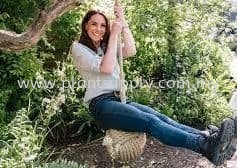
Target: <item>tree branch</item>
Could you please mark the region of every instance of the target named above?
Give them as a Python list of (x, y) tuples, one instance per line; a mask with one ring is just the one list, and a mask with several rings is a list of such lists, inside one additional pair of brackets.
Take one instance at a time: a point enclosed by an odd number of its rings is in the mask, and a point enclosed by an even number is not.
[(37, 43), (46, 30), (49, 25), (50, 25), (52, 21), (66, 12), (80, 5), (85, 2), (82, 0), (54, 0), (54, 3), (46, 9), (41, 11), (40, 12), (37, 17), (33, 20), (33, 22), (28, 28), (26, 31), (20, 34), (16, 34), (15, 32), (12, 32), (4, 30), (0, 30), (0, 50), (7, 51), (19, 51), (27, 49), (31, 47)]

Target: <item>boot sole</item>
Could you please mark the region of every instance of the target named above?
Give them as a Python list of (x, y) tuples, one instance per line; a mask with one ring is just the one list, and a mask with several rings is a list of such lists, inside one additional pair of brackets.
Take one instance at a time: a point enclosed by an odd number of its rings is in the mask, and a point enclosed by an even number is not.
[(222, 123), (220, 130), (220, 137), (218, 138), (219, 140), (217, 143), (215, 148), (213, 152), (213, 157), (212, 159), (214, 164), (218, 166), (223, 164), (226, 160), (230, 159), (233, 155), (233, 152), (231, 147), (232, 143), (231, 143), (234, 136), (235, 131), (235, 127), (234, 122), (232, 119), (226, 118)]
[(233, 159), (232, 158), (234, 155), (236, 151), (236, 143), (234, 142), (233, 141), (232, 139), (231, 146), (230, 144), (227, 150), (227, 160)]
[(237, 116), (232, 120), (234, 120), (235, 130), (235, 138), (237, 138)]
[(233, 117), (235, 131), (234, 134), (234, 140), (232, 140), (231, 145), (228, 147), (231, 148), (227, 151), (229, 151), (228, 155), (230, 157), (226, 159), (230, 160), (232, 158), (236, 151), (237, 143), (236, 144), (237, 140), (236, 142), (237, 136), (237, 115), (234, 119)]

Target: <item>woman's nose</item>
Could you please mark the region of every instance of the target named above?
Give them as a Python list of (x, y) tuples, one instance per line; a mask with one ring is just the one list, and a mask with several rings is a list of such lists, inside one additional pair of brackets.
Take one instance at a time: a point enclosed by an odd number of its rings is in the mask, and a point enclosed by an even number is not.
[(97, 31), (101, 31), (102, 29), (102, 27), (101, 26), (97, 26), (96, 29)]

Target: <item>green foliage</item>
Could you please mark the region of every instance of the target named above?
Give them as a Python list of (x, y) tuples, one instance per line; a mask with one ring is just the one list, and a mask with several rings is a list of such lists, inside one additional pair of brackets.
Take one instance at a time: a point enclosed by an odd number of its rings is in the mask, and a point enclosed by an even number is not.
[(125, 68), (126, 73), (128, 78), (133, 78), (137, 76), (150, 77), (154, 70), (157, 66), (158, 59), (163, 56), (163, 54), (167, 53), (166, 26), (165, 21), (167, 21), (170, 15), (170, 14), (167, 8), (167, 1), (155, 1), (149, 0), (145, 2), (141, 1), (128, 1), (124, 2), (126, 9), (126, 15), (129, 21), (130, 28), (134, 34), (135, 39), (137, 48), (137, 52), (136, 56), (130, 59)]
[[(46, 33), (46, 37), (44, 37), (44, 41), (41, 44), (41, 49), (45, 50), (45, 49), (50, 51), (54, 56), (55, 60), (61, 61), (65, 61), (67, 58), (69, 49), (71, 45), (73, 40), (78, 40), (80, 29), (80, 25), (83, 17), (93, 3), (93, 1), (91, 1), (86, 4), (82, 5), (81, 5), (79, 9), (70, 11), (57, 19), (53, 22), (51, 26)], [(52, 67), (47, 67), (50, 68)]]
[(15, 1), (1, 0), (0, 4), (1, 4), (0, 8), (1, 14), (0, 21), (0, 28), (8, 29), (14, 31), (18, 33), (20, 33), (25, 30), (27, 26), (31, 23), (36, 14), (37, 14), (38, 10), (43, 9), (49, 4), (49, 0), (35, 0), (29, 1), (27, 0)]
[(31, 122), (28, 117), (26, 109), (23, 109), (18, 111), (16, 117), (9, 123), (8, 128), (8, 132), (5, 132), (5, 136), (9, 136), (8, 137), (6, 141), (1, 141), (0, 155), (1, 155), (0, 161), (1, 165), (0, 166), (5, 168), (6, 167), (17, 167), (21, 168), (27, 167), (31, 167), (33, 166), (33, 162), (38, 156), (39, 152), (41, 148), (43, 137), (39, 134), (37, 134), (37, 130), (33, 127)]
[[(202, 128), (211, 122), (217, 124), (226, 116), (231, 115), (228, 106), (228, 100), (234, 84), (229, 78), (228, 63), (230, 52), (226, 45), (229, 39), (224, 36), (216, 37), (216, 33), (228, 25), (228, 21), (223, 17), (228, 7), (224, 0), (213, 0), (209, 1), (195, 0), (190, 0), (178, 2), (171, 0), (163, 1), (159, 0), (153, 1), (128, 0), (123, 2), (125, 9), (125, 15), (134, 34), (137, 50), (137, 55), (125, 61), (126, 80), (134, 80), (141, 77), (153, 84), (150, 91), (146, 83), (142, 83), (140, 88), (134, 89), (130, 92), (128, 87), (127, 95), (133, 100), (150, 106), (181, 122), (197, 127)], [(36, 158), (41, 156), (45, 140), (46, 136), (55, 142), (85, 135), (88, 142), (92, 139), (97, 129), (87, 107), (83, 103), (84, 88), (71, 88), (67, 82), (77, 81), (81, 78), (72, 62), (69, 51), (72, 41), (77, 39), (80, 32), (80, 24), (82, 17), (94, 2), (91, 2), (65, 14), (54, 21), (35, 48), (16, 53), (0, 52), (0, 83), (1, 87), (0, 94), (0, 163), (2, 167), (30, 167), (39, 165)], [(0, 28), (20, 33), (24, 31), (39, 11), (50, 5), (51, 1), (46, 0), (42, 1), (37, 0), (29, 1), (11, 1), (1, 0)], [(39, 87), (29, 84), (29, 88), (20, 88), (17, 81), (23, 80), (42, 81), (53, 81), (54, 87), (43, 86)], [(58, 160), (54, 162), (45, 164), (44, 167), (81, 167), (76, 162), (63, 160)], [(176, 81), (175, 86), (162, 88), (159, 84), (162, 80), (166, 82), (170, 80)], [(177, 81), (185, 81), (185, 85), (181, 87), (177, 85)], [(197, 85), (201, 81), (207, 82), (202, 86)], [(30, 109), (25, 110), (26, 106)]]
[[(69, 80), (74, 76), (76, 81), (79, 77), (75, 68), (70, 59), (66, 59), (69, 51), (69, 47), (77, 34), (79, 29), (79, 23), (82, 16), (88, 9), (92, 2), (90, 2), (75, 10), (69, 12), (57, 19), (49, 28), (36, 47), (28, 50), (16, 53), (0, 52), (0, 83), (1, 87), (0, 96), (1, 100), (0, 105), (0, 123), (1, 127), (0, 136), (0, 146), (1, 156), (0, 167), (32, 167), (36, 157), (41, 157), (42, 145), (48, 132), (51, 133), (52, 128), (56, 128), (67, 129), (62, 126), (67, 125), (73, 120), (77, 120), (79, 116), (72, 113), (77, 112), (81, 106), (82, 102), (83, 89), (74, 89), (70, 88), (63, 90), (58, 86), (62, 86), (62, 80)], [(32, 21), (39, 11), (52, 3), (48, 1), (8, 1), (2, 0), (0, 8), (1, 12), (0, 17), (0, 28), (13, 31), (19, 33), (23, 32)], [(30, 82), (27, 88), (18, 86), (23, 80), (42, 83), (33, 86)], [(55, 86), (49, 87), (45, 87), (44, 82), (52, 81)], [(29, 105), (30, 111), (19, 110)], [(78, 130), (75, 127), (73, 134)], [(79, 124), (87, 121), (80, 121)], [(62, 134), (57, 137), (61, 138)], [(65, 100), (68, 104), (64, 104)]]
[[(211, 122), (216, 123), (220, 122), (223, 117), (230, 115), (230, 111), (228, 107), (228, 100), (234, 85), (230, 78), (227, 61), (230, 56), (230, 51), (226, 46), (224, 37), (219, 41), (215, 40), (215, 35), (218, 31), (223, 29), (228, 22), (224, 16), (229, 7), (226, 2), (221, 0), (203, 1), (183, 1), (180, 3), (172, 0), (162, 1), (126, 1), (126, 13), (132, 30), (136, 39), (137, 51), (137, 55), (129, 60), (126, 64), (125, 70), (127, 79), (130, 80), (140, 76), (148, 80), (153, 80), (156, 92), (152, 92), (153, 96), (139, 90), (134, 94), (142, 103), (149, 104), (151, 100), (154, 108), (155, 107), (164, 113), (180, 121), (200, 128)], [(160, 82), (172, 82), (176, 83), (174, 87), (165, 86), (165, 88), (160, 86)], [(177, 84), (179, 82), (190, 83), (181, 88)], [(207, 84), (204, 87), (196, 86), (203, 81)], [(151, 97), (146, 101), (142, 100), (143, 97)], [(208, 84), (212, 84), (214, 88), (210, 88)], [(206, 106), (207, 102), (211, 104)], [(213, 90), (216, 85), (217, 89)]]
[(129, 98), (130, 99), (138, 103), (144, 104), (148, 105), (153, 106), (155, 105), (155, 107), (157, 106), (154, 101), (155, 100), (158, 95), (159, 97), (159, 90), (158, 90), (152, 86), (150, 89), (146, 84), (143, 83), (142, 86), (134, 89), (133, 89), (130, 93), (128, 89), (127, 94)]
[(2, 87), (0, 93), (0, 97), (2, 97), (2, 101), (0, 105), (0, 115), (4, 117), (0, 117), (0, 121), (4, 121), (9, 122), (15, 115), (14, 111), (15, 111), (22, 108), (22, 107), (26, 107), (28, 103), (28, 94), (30, 90), (30, 88), (26, 89), (25, 90), (19, 87), (19, 82), (21, 83), (22, 80), (35, 80), (36, 78), (36, 74), (42, 71), (42, 62), (37, 56), (35, 49), (31, 49), (31, 50), (20, 52), (16, 54), (17, 53), (8, 53), (0, 52), (0, 63), (1, 61), (0, 70), (0, 75), (1, 77), (0, 84)]
[(1, 76), (4, 81), (8, 82), (16, 78), (33, 79), (35, 78), (36, 72), (38, 72), (41, 68), (42, 70), (42, 61), (37, 58), (37, 55), (35, 50), (33, 48), (32, 50), (24, 51), (16, 54), (14, 53), (5, 53), (1, 52), (0, 58), (2, 63), (0, 69)]
[[(78, 74), (76, 69), (72, 62), (71, 57), (67, 59), (67, 63), (63, 63), (59, 64), (57, 69), (54, 70), (54, 75), (47, 79), (55, 80), (57, 85), (59, 88), (51, 90), (51, 96), (43, 99), (43, 103), (46, 108), (42, 111), (43, 117), (41, 118), (47, 119), (47, 116), (53, 116), (48, 121), (50, 129), (49, 139), (55, 143), (62, 141), (66, 141), (70, 137), (72, 138), (81, 137), (82, 134), (85, 134), (87, 141), (90, 141), (92, 137), (92, 130), (94, 126), (94, 121), (88, 110), (88, 108), (83, 104), (84, 88), (77, 87), (76, 81), (82, 80)], [(57, 105), (58, 96), (65, 98), (63, 104)], [(60, 109), (56, 113), (55, 108), (56, 108)], [(57, 96), (52, 96), (52, 95), (59, 93)], [(64, 88), (62, 82), (65, 82)], [(73, 82), (75, 82), (75, 86), (73, 86)]]
[(9, 127), (7, 125), (3, 124), (1, 124), (0, 127), (0, 148), (1, 148), (5, 145), (4, 142), (8, 140), (8, 135), (7, 135), (9, 131)]
[(70, 161), (62, 159), (63, 160), (57, 160), (50, 163), (47, 163), (43, 166), (38, 168), (85, 168), (89, 167), (87, 165), (83, 165), (82, 167), (82, 165), (78, 165), (78, 163), (73, 161)]

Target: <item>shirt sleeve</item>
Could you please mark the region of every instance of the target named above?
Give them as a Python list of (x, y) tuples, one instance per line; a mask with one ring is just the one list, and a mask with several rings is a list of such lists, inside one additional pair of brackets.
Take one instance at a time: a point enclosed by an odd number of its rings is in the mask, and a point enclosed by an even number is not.
[(82, 70), (92, 72), (100, 72), (100, 66), (102, 58), (100, 57), (94, 52), (85, 46), (79, 43), (75, 42), (74, 42), (72, 46), (72, 53), (73, 61), (76, 66), (78, 70)]

